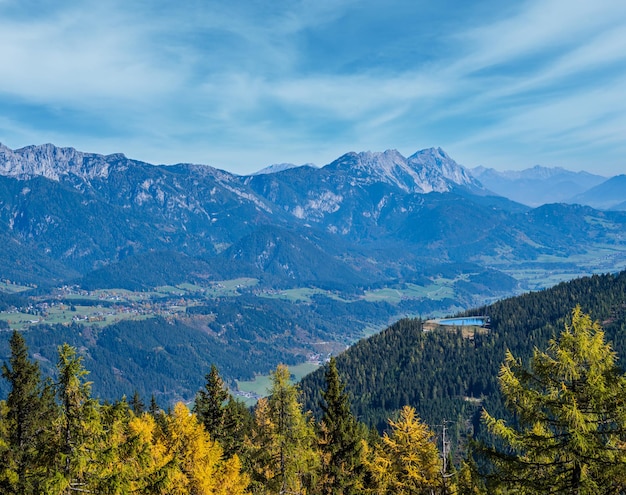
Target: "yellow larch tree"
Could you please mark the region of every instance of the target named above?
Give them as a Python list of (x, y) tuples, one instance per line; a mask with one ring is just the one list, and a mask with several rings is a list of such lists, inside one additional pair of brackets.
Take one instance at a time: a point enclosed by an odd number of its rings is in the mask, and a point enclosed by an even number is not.
[(226, 460), (222, 459), (223, 451), (218, 442), (211, 439), (204, 427), (183, 403), (177, 403), (172, 412), (166, 419), (163, 440), (167, 450), (174, 458), (179, 467), (183, 477), (177, 477), (178, 481), (173, 488), (172, 494), (209, 495), (235, 495), (244, 493), (248, 484), (247, 477), (241, 473), (239, 461), (237, 457)]
[(390, 434), (385, 433), (380, 444), (375, 449), (371, 468), (377, 483), (377, 488), (373, 491), (378, 494), (415, 495), (440, 493), (442, 488), (441, 462), (433, 434), (426, 424), (422, 422), (416, 414), (415, 409), (410, 406), (406, 406), (400, 411), (398, 421), (388, 420), (391, 430)]

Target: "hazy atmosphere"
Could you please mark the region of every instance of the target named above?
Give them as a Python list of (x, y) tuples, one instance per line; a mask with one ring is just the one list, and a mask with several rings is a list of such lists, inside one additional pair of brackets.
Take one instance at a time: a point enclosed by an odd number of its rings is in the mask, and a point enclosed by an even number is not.
[(244, 174), (278, 162), (325, 164), (347, 151), (397, 149), (406, 155), (424, 147), (441, 146), (462, 165), (521, 170), (536, 164), (586, 170), (608, 176), (623, 172), (626, 147), (626, 3), (621, 0), (549, 0), (512, 2), (478, 1), (330, 1), (154, 2), (0, 0), (0, 51), (3, 60), (0, 81), (0, 142), (12, 148), (48, 142), (98, 153), (124, 152), (129, 157), (154, 163), (196, 162)]

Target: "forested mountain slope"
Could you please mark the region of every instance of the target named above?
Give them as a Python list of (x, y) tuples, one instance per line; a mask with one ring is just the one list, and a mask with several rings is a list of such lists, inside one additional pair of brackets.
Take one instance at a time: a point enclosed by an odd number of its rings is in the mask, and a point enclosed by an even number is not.
[[(490, 196), (487, 190), (441, 149), (424, 149), (405, 159), (398, 151), (347, 153), (322, 168), (298, 167), (269, 174), (239, 176), (207, 166), (186, 164), (158, 166), (130, 159), (121, 154), (101, 155), (47, 145), (12, 150), (0, 144), (0, 239), (8, 248), (0, 253), (0, 277), (26, 284), (51, 285), (78, 283), (108, 287), (125, 282), (118, 275), (127, 272), (131, 282), (122, 286), (152, 288), (137, 281), (149, 277), (156, 283), (234, 278), (244, 275), (260, 279), (262, 285), (299, 287), (308, 285), (361, 287), (414, 280), (425, 266), (471, 263), (501, 271), (530, 289), (550, 285), (543, 276), (539, 285), (529, 268), (543, 270), (548, 262), (560, 281), (581, 274), (624, 269), (626, 216), (625, 212), (604, 212), (564, 205), (532, 209), (501, 197)], [(145, 277), (146, 255), (158, 276)]]
[[(563, 330), (565, 319), (578, 304), (582, 310), (601, 322), (618, 356), (623, 356), (622, 367), (626, 362), (626, 271), (615, 275), (598, 275), (566, 282), (549, 289), (503, 300), (465, 313), (490, 316), (491, 324), (486, 334), (477, 333), (470, 339), (461, 330), (443, 329), (426, 332), (420, 319), (403, 319), (381, 333), (358, 343), (337, 357), (337, 366), (351, 396), (353, 411), (358, 418), (381, 429), (385, 427), (387, 418), (406, 404), (414, 406), (420, 416), (431, 426), (440, 425), (444, 419), (456, 424), (452, 432), (458, 438), (470, 427), (472, 418), (475, 427), (479, 426), (476, 415), (482, 405), (502, 416), (497, 381), (500, 366), (508, 348), (517, 357), (527, 360), (535, 348), (545, 348), (549, 340)], [(319, 392), (323, 383), (323, 369), (302, 379), (301, 385), (307, 407), (319, 414)]]

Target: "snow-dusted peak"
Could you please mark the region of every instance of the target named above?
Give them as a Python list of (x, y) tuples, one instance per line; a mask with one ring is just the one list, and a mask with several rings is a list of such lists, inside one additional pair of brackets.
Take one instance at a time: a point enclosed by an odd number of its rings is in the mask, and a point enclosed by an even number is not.
[(0, 175), (26, 179), (39, 176), (58, 181), (63, 177), (72, 175), (87, 181), (97, 177), (108, 177), (110, 162), (125, 159), (124, 155), (118, 154), (106, 157), (102, 155), (84, 153), (71, 148), (62, 148), (49, 144), (28, 146), (17, 150), (13, 150), (0, 144)]
[(277, 164), (273, 164), (266, 167), (256, 172), (251, 175), (258, 175), (271, 174), (276, 173), (295, 168), (303, 167), (307, 167), (318, 168), (312, 163), (307, 163), (302, 165), (298, 165), (291, 163), (279, 163)]

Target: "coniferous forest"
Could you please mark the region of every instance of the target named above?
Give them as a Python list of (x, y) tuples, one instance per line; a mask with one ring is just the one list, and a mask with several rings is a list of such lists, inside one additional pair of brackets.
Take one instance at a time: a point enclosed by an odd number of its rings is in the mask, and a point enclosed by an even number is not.
[(439, 329), (428, 331), (421, 320), (402, 320), (381, 334), (357, 344), (298, 385), (291, 384), (289, 369), (282, 364), (273, 371), (270, 394), (251, 410), (231, 396), (216, 367), (212, 367), (192, 404), (159, 405), (153, 397), (122, 397), (112, 402), (102, 402), (92, 395), (88, 373), (76, 349), (66, 344), (58, 348), (55, 379), (43, 378), (20, 333), (12, 334), (10, 359), (1, 368), (10, 393), (0, 404), (0, 492), (8, 494), (59, 494), (82, 493), (121, 494), (315, 494), (626, 493), (626, 378), (618, 357), (623, 356), (626, 307), (626, 273), (580, 279), (472, 311), (492, 318), (489, 330), (468, 335), (461, 330)]

